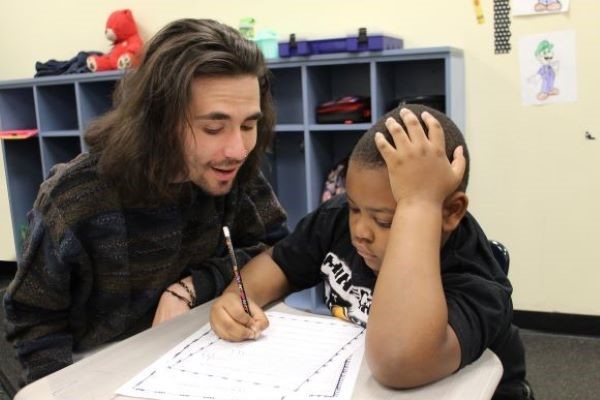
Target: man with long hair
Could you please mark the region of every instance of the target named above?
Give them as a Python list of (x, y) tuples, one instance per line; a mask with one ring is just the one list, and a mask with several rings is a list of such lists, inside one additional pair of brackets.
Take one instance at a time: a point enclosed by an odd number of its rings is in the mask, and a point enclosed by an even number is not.
[(266, 64), (258, 48), (230, 27), (211, 20), (184, 19), (170, 23), (150, 40), (139, 68), (124, 77), (116, 91), (113, 109), (91, 124), (85, 135), (90, 151), (65, 164), (57, 165), (41, 187), (30, 216), (29, 232), (18, 269), (4, 299), (8, 325), (8, 339), (13, 340), (28, 383), (72, 363), (74, 352), (85, 351), (107, 342), (123, 338), (182, 313), (219, 295), (232, 279), (231, 267), (221, 233), (224, 224), (230, 228), (238, 261), (241, 265), (286, 235), (286, 215), (258, 167), (273, 134), (274, 113)]

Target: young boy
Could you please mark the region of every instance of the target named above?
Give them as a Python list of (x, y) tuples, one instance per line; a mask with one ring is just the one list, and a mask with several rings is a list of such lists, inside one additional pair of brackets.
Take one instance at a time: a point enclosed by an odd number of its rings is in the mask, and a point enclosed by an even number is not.
[(332, 313), (366, 327), (366, 359), (375, 378), (384, 385), (396, 388), (415, 387), (446, 377), (479, 357), (486, 348), (493, 350), (503, 362), (504, 374), (494, 399), (533, 399), (525, 377), (524, 349), (517, 330), (512, 324), (511, 285), (492, 253), (488, 240), (472, 215), (467, 212), (468, 198), (465, 192), (468, 179), (469, 159), (463, 136), (454, 123), (443, 114), (424, 106), (410, 105), (390, 112), (377, 122), (359, 141), (351, 154), (346, 181), (347, 194), (335, 197), (304, 218), (291, 235), (247, 264), (242, 273), (253, 318), (244, 313), (236, 287), (233, 283), (213, 305), (210, 318), (213, 329), (223, 339), (234, 341), (256, 338), (269, 323), (261, 308), (291, 291), (310, 287), (324, 279), (326, 302)]

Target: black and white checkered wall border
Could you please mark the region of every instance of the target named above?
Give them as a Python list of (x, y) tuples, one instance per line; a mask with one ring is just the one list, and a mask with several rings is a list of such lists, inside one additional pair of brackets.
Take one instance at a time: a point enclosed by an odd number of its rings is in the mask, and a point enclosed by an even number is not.
[(495, 48), (495, 54), (505, 54), (510, 52), (511, 48), (510, 39), (511, 35), (510, 28), (510, 9), (509, 0), (494, 0), (494, 26)]

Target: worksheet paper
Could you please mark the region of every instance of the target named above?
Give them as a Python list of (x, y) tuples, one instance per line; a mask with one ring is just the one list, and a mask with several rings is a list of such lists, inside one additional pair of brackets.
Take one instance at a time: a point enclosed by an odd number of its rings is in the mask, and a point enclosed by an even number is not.
[(219, 339), (207, 324), (143, 371), (118, 390), (118, 394), (127, 396), (169, 400), (194, 399), (257, 399), (350, 398), (362, 359), (364, 340), (364, 328), (332, 317), (319, 317), (272, 312), (267, 312), (270, 325), (257, 340), (234, 343)]

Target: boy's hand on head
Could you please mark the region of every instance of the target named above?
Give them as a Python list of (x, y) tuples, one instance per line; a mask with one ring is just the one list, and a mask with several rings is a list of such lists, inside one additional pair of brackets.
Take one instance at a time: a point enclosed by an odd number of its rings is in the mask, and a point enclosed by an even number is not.
[(262, 331), (268, 327), (269, 322), (263, 310), (250, 299), (248, 301), (252, 317), (245, 312), (238, 294), (233, 291), (225, 291), (220, 297), (216, 299), (211, 308), (210, 315), (210, 323), (213, 330), (220, 338), (230, 341), (236, 342), (251, 339), (257, 339)]
[(393, 196), (397, 202), (416, 202), (424, 201), (439, 204), (459, 186), (464, 173), (466, 164), (463, 152), (462, 146), (457, 147), (453, 155), (453, 160), (451, 164), (446, 156), (444, 132), (440, 124), (431, 114), (424, 112), (422, 118), (428, 128), (429, 137), (427, 137), (417, 117), (409, 109), (401, 109), (400, 115), (407, 128), (407, 133), (398, 122), (391, 118), (386, 121), (386, 126), (394, 140), (395, 148), (378, 132), (375, 137), (376, 144), (387, 165)]

